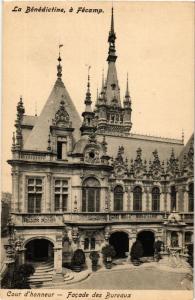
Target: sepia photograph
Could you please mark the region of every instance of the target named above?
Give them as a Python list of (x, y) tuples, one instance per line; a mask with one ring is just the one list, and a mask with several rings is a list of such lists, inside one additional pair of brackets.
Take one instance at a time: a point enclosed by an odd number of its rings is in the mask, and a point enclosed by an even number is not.
[(1, 299), (7, 299), (95, 299), (160, 299), (193, 299), (194, 155), (194, 2), (102, 1), (3, 1), (2, 64), (3, 68), (2, 125), (1, 234)]

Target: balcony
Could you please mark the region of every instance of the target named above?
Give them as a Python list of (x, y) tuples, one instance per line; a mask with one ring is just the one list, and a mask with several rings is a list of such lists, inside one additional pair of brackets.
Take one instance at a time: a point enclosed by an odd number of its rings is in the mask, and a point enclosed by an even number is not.
[(183, 212), (185, 213), (180, 213), (180, 215), (182, 219), (185, 223), (189, 223), (193, 224), (194, 220), (194, 213), (192, 212)]
[[(129, 223), (164, 223), (165, 212), (111, 212), (105, 213), (97, 212), (99, 213), (87, 212), (65, 212), (63, 213), (41, 213), (37, 214), (29, 213), (13, 213), (13, 221), (16, 226), (31, 227), (37, 226), (40, 227), (48, 226), (51, 227), (55, 227), (64, 226), (64, 224), (85, 224), (94, 225)], [(186, 223), (193, 223), (193, 213), (180, 213), (182, 220)], [(168, 218), (169, 213), (165, 214)]]
[(162, 212), (117, 212), (101, 213), (97, 213), (81, 212), (79, 213), (64, 213), (63, 217), (64, 219), (64, 223), (94, 224), (104, 223), (108, 224), (115, 223), (122, 223), (126, 222), (131, 223), (136, 223), (140, 222), (149, 223), (160, 223), (164, 221), (165, 212)]

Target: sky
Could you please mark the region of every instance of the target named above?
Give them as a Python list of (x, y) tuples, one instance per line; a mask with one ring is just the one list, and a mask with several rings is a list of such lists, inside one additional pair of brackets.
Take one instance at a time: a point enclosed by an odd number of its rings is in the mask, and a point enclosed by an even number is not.
[[(56, 69), (59, 43), (64, 45), (61, 49), (63, 72), (63, 80), (68, 91), (80, 114), (84, 109), (84, 102), (87, 80), (87, 65), (90, 65), (92, 100), (96, 101), (97, 88), (101, 88), (102, 69), (107, 73), (108, 34), (110, 26), (111, 2), (29, 2), (18, 2), (4, 3), (3, 14), (3, 89), (2, 122), (2, 191), (11, 191), (11, 169), (6, 161), (11, 158), (11, 152), (12, 134), (14, 130), (14, 122), (16, 118), (16, 106), (21, 94), (24, 102), (26, 114), (35, 115), (35, 106), (39, 115), (52, 89), (56, 79)], [(127, 71), (129, 75), (129, 83), (132, 102), (132, 132), (157, 136), (181, 139), (182, 129), (184, 130), (185, 144), (193, 132), (194, 70), (194, 2), (114, 2), (114, 17), (116, 37), (116, 49), (118, 57), (116, 63), (122, 100), (125, 93)], [(36, 8), (43, 7), (56, 7), (65, 9), (66, 13), (25, 13), (27, 6)], [(76, 12), (79, 7), (96, 9), (102, 9), (102, 13)], [(23, 10), (13, 12), (15, 6)], [(72, 6), (73, 12), (68, 12)]]

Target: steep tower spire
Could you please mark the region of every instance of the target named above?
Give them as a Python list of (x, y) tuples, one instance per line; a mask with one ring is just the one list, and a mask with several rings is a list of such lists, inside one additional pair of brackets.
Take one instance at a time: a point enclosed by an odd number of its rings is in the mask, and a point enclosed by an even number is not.
[(114, 135), (115, 134), (128, 135), (131, 128), (131, 103), (129, 91), (127, 81), (127, 89), (123, 107), (121, 103), (120, 93), (120, 89), (117, 76), (116, 63), (116, 58), (117, 60), (115, 45), (116, 36), (114, 26), (114, 11), (112, 6), (111, 15), (111, 22), (108, 39), (109, 47), (108, 55), (107, 59), (108, 63), (108, 68), (107, 75), (105, 83), (103, 78), (102, 83), (102, 88), (98, 102), (96, 113), (97, 119), (97, 131), (101, 133), (106, 131)]
[(90, 133), (94, 132), (94, 118), (95, 114), (92, 110), (91, 105), (92, 104), (90, 88), (90, 76), (89, 72), (91, 67), (90, 65), (88, 68), (88, 75), (87, 86), (87, 90), (85, 100), (85, 110), (82, 114), (83, 118), (83, 122), (81, 128), (80, 128), (82, 135), (88, 134), (92, 134)]
[(107, 61), (110, 62), (115, 62), (117, 58), (117, 56), (115, 54), (116, 51), (115, 46), (116, 35), (114, 29), (114, 15), (113, 8), (112, 6), (111, 19), (111, 25), (108, 38), (109, 46), (108, 56)]
[(126, 89), (124, 103), (124, 108), (130, 106), (131, 106), (131, 99), (129, 91), (128, 75), (128, 72), (127, 74)]
[(127, 131), (131, 131), (130, 130), (132, 126), (131, 119), (131, 114), (132, 110), (131, 105), (131, 99), (129, 91), (128, 74), (127, 72), (127, 78), (126, 89), (125, 96), (123, 104), (124, 104), (124, 124)]

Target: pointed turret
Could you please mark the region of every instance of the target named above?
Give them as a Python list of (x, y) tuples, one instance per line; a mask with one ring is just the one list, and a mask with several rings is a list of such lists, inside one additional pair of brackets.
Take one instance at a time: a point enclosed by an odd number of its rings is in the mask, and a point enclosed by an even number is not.
[(131, 105), (131, 99), (129, 91), (128, 74), (127, 75), (126, 91), (124, 100), (123, 105), (124, 103), (124, 124), (126, 128), (127, 131), (130, 131), (132, 126), (131, 119), (131, 114), (132, 110)]
[(95, 114), (92, 110), (91, 104), (92, 104), (90, 88), (90, 77), (89, 73), (90, 67), (88, 69), (88, 75), (87, 90), (85, 100), (85, 110), (82, 114), (83, 118), (83, 121), (82, 125), (80, 129), (81, 130), (81, 134), (83, 135), (88, 134), (86, 135), (93, 133), (95, 129), (94, 124), (94, 120)]
[(127, 72), (127, 76), (126, 89), (124, 101), (124, 108), (132, 106), (131, 105), (131, 99), (129, 91), (128, 75), (128, 74)]

